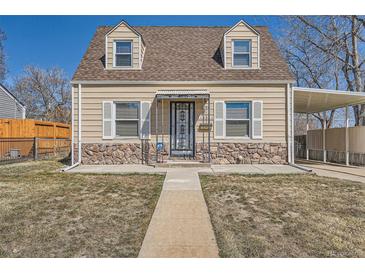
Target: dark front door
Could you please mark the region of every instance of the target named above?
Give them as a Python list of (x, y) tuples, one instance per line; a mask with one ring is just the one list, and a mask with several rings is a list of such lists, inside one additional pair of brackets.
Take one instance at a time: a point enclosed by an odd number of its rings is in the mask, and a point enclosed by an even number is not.
[(194, 127), (195, 111), (194, 102), (171, 102), (170, 113), (170, 135), (171, 156), (185, 156), (194, 157)]

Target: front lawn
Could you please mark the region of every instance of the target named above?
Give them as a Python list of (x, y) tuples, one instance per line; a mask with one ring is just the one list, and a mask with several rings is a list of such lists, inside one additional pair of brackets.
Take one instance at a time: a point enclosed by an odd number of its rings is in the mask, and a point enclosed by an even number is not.
[(360, 183), (305, 174), (305, 175), (246, 176), (237, 175), (217, 176), (201, 176), (202, 186), (216, 236), (221, 257), (365, 257), (365, 185)]
[(113, 175), (60, 173), (56, 171), (62, 165), (57, 162), (45, 161), (43, 162), (31, 162), (4, 166), (0, 166), (0, 257), (137, 257), (150, 220), (161, 191), (164, 176), (156, 175)]

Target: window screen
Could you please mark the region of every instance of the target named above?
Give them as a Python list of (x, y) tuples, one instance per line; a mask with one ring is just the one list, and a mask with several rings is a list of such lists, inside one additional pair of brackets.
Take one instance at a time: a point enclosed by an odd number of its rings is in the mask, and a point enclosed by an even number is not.
[(115, 115), (115, 128), (116, 136), (127, 137), (139, 137), (139, 102), (121, 102), (116, 104)]
[(234, 40), (233, 43), (233, 66), (244, 67), (248, 67), (250, 66), (251, 52), (251, 44), (250, 40)]
[(242, 102), (226, 102), (226, 137), (246, 137), (250, 136), (250, 103)]
[(131, 67), (132, 63), (132, 42), (130, 41), (116, 41), (115, 44), (115, 66), (120, 67)]

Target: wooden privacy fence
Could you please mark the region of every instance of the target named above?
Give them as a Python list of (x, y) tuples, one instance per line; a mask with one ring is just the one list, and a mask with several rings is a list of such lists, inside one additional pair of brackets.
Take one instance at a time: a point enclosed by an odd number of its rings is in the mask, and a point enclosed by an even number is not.
[[(295, 136), (296, 153), (296, 157), (301, 158), (306, 158), (306, 150), (308, 147), (309, 153), (309, 159), (318, 160), (323, 160), (323, 129), (316, 129), (307, 131), (307, 139), (305, 135), (299, 136)], [(330, 162), (342, 163), (346, 163), (346, 145), (345, 140), (346, 132), (346, 128), (330, 128), (325, 130), (325, 140), (326, 160)], [(348, 130), (348, 140), (349, 162), (353, 165), (365, 165), (365, 126), (349, 127)], [(307, 140), (309, 144), (305, 144)]]
[(0, 119), (0, 138), (35, 138), (33, 137), (42, 138), (54, 138), (71, 139), (71, 129), (70, 125), (61, 123), (44, 121), (35, 120), (29, 119)]
[(70, 151), (71, 130), (70, 125), (60, 123), (34, 120), (28, 119), (0, 119), (0, 161), (6, 162), (19, 160), (36, 159), (40, 159), (60, 156), (64, 157), (68, 155)]

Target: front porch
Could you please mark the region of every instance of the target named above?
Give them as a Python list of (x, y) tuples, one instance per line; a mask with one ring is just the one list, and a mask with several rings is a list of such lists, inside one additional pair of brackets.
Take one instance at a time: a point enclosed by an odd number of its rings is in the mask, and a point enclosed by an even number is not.
[(154, 154), (146, 159), (152, 159), (157, 163), (165, 163), (172, 160), (181, 161), (191, 161), (203, 163), (211, 163), (211, 138), (212, 124), (210, 96), (208, 90), (161, 90), (156, 93), (155, 99), (151, 108), (151, 140), (145, 140), (145, 142), (150, 142), (155, 146)]

